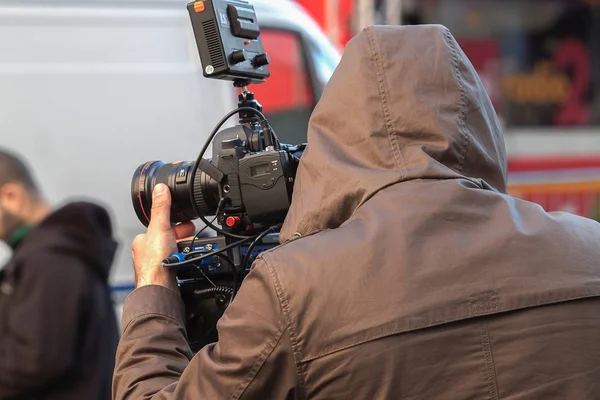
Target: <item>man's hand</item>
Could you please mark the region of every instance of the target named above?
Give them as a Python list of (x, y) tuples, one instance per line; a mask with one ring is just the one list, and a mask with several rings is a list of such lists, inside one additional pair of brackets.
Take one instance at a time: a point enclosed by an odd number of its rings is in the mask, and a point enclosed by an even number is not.
[(161, 266), (162, 261), (172, 254), (177, 252), (177, 239), (192, 235), (194, 231), (194, 225), (190, 222), (172, 227), (170, 221), (171, 196), (168, 187), (163, 184), (159, 184), (154, 187), (150, 222), (146, 234), (139, 234), (134, 240), (132, 246), (132, 255), (135, 273), (136, 288), (147, 285), (160, 285), (178, 291), (177, 281), (174, 272)]

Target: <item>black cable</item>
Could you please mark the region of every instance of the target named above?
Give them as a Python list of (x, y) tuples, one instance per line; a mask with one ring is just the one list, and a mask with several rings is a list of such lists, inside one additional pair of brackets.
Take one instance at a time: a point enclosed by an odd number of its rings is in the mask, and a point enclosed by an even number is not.
[[(192, 172), (191, 179), (192, 184), (194, 184), (196, 176), (200, 163), (202, 160), (206, 151), (223, 124), (234, 115), (242, 111), (246, 111), (251, 112), (258, 116), (262, 121), (266, 121), (266, 117), (259, 111), (251, 107), (238, 107), (225, 115), (217, 124), (207, 139), (196, 160), (195, 167)], [(198, 208), (194, 199), (194, 190), (190, 190), (191, 201), (194, 210), (201, 220), (208, 226), (215, 231), (227, 236), (240, 239), (249, 237), (250, 236), (239, 235), (224, 231), (207, 220)]]
[(206, 274), (199, 265), (197, 268), (198, 270), (211, 285), (216, 288), (217, 286)]
[(260, 121), (260, 123), (261, 127), (264, 133), (270, 136), (271, 136), (271, 140), (273, 144), (273, 148), (276, 150), (280, 150), (281, 148), (281, 143), (278, 137), (267, 120)]
[(242, 262), (242, 267), (243, 267), (242, 271), (245, 271), (253, 249), (266, 235), (274, 231), (277, 227), (278, 226), (272, 226), (266, 230), (256, 237), (254, 241), (249, 246)]
[[(248, 248), (241, 264), (241, 271), (235, 271), (240, 273), (240, 282), (243, 281), (243, 275), (246, 271), (247, 265), (251, 256), (251, 253), (254, 247), (267, 235), (280, 228), (283, 225), (279, 224), (270, 227), (258, 235)], [(238, 288), (234, 282), (234, 296), (237, 292)], [(235, 281), (237, 282), (237, 278)]]
[[(213, 287), (204, 289), (198, 289), (193, 291), (193, 295), (194, 297), (204, 299), (214, 297), (219, 294), (227, 295), (232, 293), (232, 289), (228, 287), (224, 286), (217, 286)], [(206, 295), (211, 295), (208, 297), (203, 297)]]
[(198, 254), (206, 253), (202, 256), (189, 258), (183, 261), (179, 262), (164, 264), (164, 262), (162, 266), (167, 267), (176, 267), (189, 264), (203, 260), (203, 259), (217, 255), (223, 252), (240, 245), (250, 240), (254, 239), (254, 236), (248, 236), (241, 240), (232, 243), (220, 249), (207, 253), (203, 251), (193, 251), (185, 255), (188, 256)]
[(233, 267), (235, 265), (231, 258), (223, 254), (219, 253), (215, 254), (215, 255), (221, 258), (227, 262)]
[(230, 264), (231, 267), (233, 272), (232, 274), (233, 278), (232, 286), (231, 291), (231, 296), (229, 301), (232, 302), (235, 295), (235, 289), (237, 285), (237, 281), (236, 266), (234, 262), (233, 262), (231, 258), (223, 254), (218, 253), (216, 255), (223, 259)]
[(233, 301), (235, 294), (235, 287), (236, 289), (238, 283), (237, 279), (236, 266), (234, 262), (227, 256), (220, 254), (217, 255), (219, 256), (223, 256), (223, 260), (224, 258), (230, 265), (232, 269), (232, 276), (233, 280), (232, 284), (230, 302)]
[[(223, 254), (217, 253), (215, 255), (223, 259), (230, 264), (231, 268), (233, 268), (234, 273), (233, 274), (233, 288), (229, 288), (229, 294), (231, 294), (230, 303), (233, 299), (235, 294), (235, 289), (237, 285), (237, 277), (235, 271), (235, 265), (233, 261), (227, 256)], [(204, 277), (213, 287), (215, 289), (224, 288), (221, 286), (219, 286), (214, 283), (203, 270), (200, 266), (198, 269)], [(217, 291), (213, 293), (218, 294)], [(196, 295), (196, 292), (193, 293)]]
[[(190, 250), (193, 250), (194, 244), (202, 232), (206, 230), (209, 226), (210, 225), (206, 225), (196, 233), (193, 238), (190, 246)], [(217, 208), (215, 217), (212, 219), (211, 224), (215, 224), (214, 223), (217, 218), (217, 217), (225, 203), (225, 199), (221, 198), (220, 200)]]
[[(190, 249), (193, 249), (194, 247), (195, 242), (199, 237), (208, 227), (208, 225), (205, 225), (203, 228), (197, 231), (192, 240), (190, 247)], [(212, 219), (211, 223), (214, 223), (217, 218), (217, 216), (216, 216)]]
[[(250, 236), (241, 240), (229, 244), (220, 249), (213, 251), (210, 253), (203, 255), (204, 256), (194, 258), (194, 260), (198, 259), (202, 259), (206, 258), (211, 255), (215, 255), (240, 245), (252, 239), (254, 239), (254, 236)], [(193, 251), (189, 253), (185, 254), (187, 256), (206, 253), (206, 251), (203, 251), (199, 250), (197, 251)], [(171, 265), (173, 264), (168, 264)]]

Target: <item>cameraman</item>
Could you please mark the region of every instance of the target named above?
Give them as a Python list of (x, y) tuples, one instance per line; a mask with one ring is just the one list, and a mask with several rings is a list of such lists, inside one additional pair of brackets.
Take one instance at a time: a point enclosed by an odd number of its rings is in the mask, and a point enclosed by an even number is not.
[(189, 234), (190, 224), (171, 229), (169, 222), (170, 194), (164, 185), (156, 187), (149, 231), (134, 241), (133, 254), (138, 286), (125, 303), (113, 388), (114, 399), (334, 399), (550, 399), (584, 399), (597, 397), (600, 376), (600, 225), (594, 221), (564, 213), (546, 213), (540, 206), (507, 196), (505, 147), (498, 120), (479, 77), (451, 34), (441, 25), (369, 27), (351, 40), (311, 119), (307, 149), (301, 159), (291, 207), (281, 233), (282, 247), (261, 254), (219, 323), (219, 342), (203, 348), (193, 359), (185, 336), (182, 305), (174, 276), (160, 267), (161, 260), (176, 250), (176, 237)]

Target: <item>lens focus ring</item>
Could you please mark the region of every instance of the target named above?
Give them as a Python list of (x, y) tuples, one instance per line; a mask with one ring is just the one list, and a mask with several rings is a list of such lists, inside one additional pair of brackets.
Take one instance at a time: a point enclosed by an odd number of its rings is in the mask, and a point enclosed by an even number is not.
[(208, 191), (209, 190), (210, 178), (207, 174), (200, 170), (197, 170), (193, 185), (193, 194), (194, 202), (197, 208), (196, 211), (204, 216), (208, 216), (215, 215), (216, 211), (216, 204), (209, 204), (210, 199), (206, 198), (205, 194), (205, 190)]

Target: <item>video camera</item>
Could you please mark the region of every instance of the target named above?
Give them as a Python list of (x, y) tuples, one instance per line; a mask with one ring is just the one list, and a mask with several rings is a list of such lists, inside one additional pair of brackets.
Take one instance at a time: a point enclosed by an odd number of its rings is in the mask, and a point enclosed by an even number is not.
[[(282, 144), (262, 113), (262, 107), (247, 88), (249, 84), (262, 82), (270, 76), (268, 55), (264, 50), (257, 19), (253, 6), (243, 0), (207, 0), (192, 2), (187, 5), (204, 74), (208, 78), (230, 80), (241, 92), (238, 97), (238, 108), (225, 115), (213, 130), (195, 161), (168, 163), (161, 161), (150, 161), (138, 167), (132, 179), (131, 196), (136, 215), (145, 226), (149, 225), (152, 190), (156, 184), (163, 183), (169, 186), (172, 198), (171, 223), (176, 223), (201, 219), (206, 226), (192, 238), (178, 243), (178, 252), (163, 260), (163, 267), (175, 269), (186, 310), (186, 326), (189, 344), (195, 353), (206, 344), (217, 341), (216, 323), (235, 295), (253, 260), (262, 252), (279, 244), (278, 231), (289, 209), (297, 166), (306, 144), (294, 145)], [(239, 125), (219, 131), (225, 122), (235, 114), (239, 114)], [(208, 226), (219, 234), (212, 237), (199, 237)], [(212, 159), (203, 159), (205, 152), (214, 140)], [(211, 222), (206, 216), (215, 216)], [(214, 226), (215, 220), (221, 227)]]

